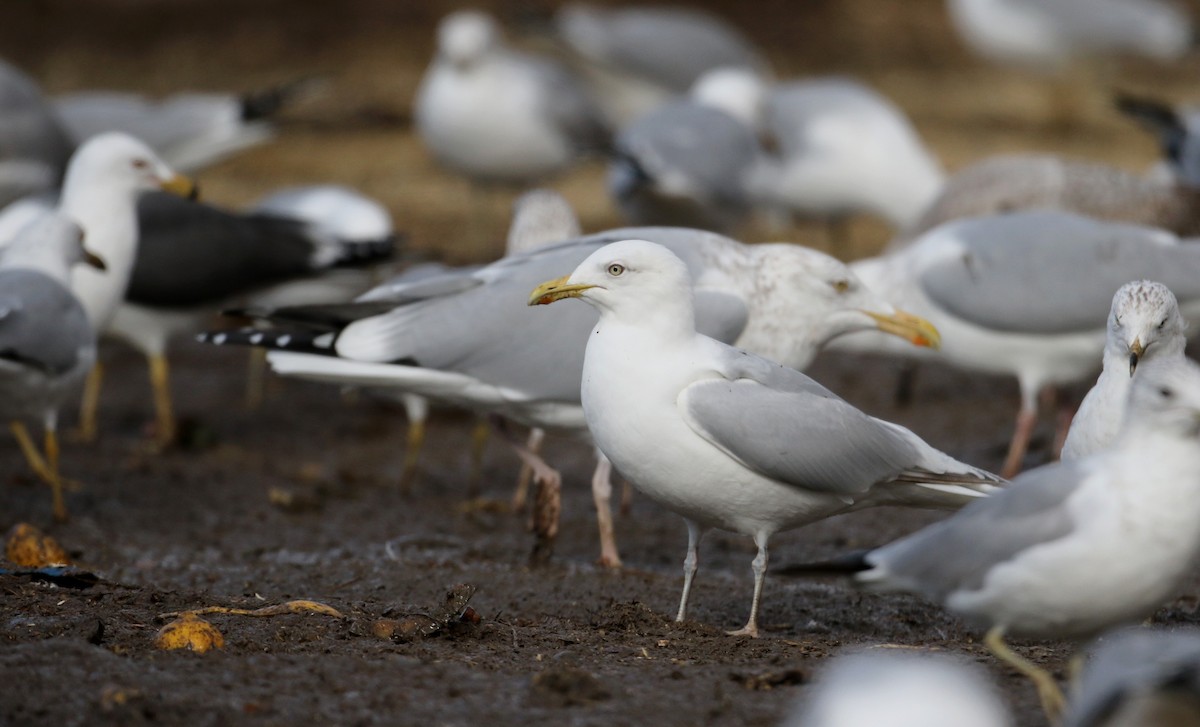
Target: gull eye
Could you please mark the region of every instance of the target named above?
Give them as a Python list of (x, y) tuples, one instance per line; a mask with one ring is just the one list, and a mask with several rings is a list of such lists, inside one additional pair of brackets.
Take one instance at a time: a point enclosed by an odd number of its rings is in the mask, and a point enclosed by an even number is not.
[(848, 280), (840, 279), (835, 281), (831, 284), (835, 291), (839, 293), (843, 293), (850, 289), (850, 283)]
[(132, 161), (133, 168), (138, 170), (142, 170), (148, 167), (149, 163), (145, 160), (139, 158)]
[(607, 272), (610, 276), (615, 277), (622, 275), (625, 271), (626, 267), (618, 263), (611, 263), (607, 268)]
[(1167, 323), (1169, 319), (1165, 318), (1158, 324), (1158, 329), (1163, 329)]
[(1173, 390), (1167, 387), (1160, 387), (1158, 394), (1165, 399), (1169, 399), (1173, 398), (1174, 394)]

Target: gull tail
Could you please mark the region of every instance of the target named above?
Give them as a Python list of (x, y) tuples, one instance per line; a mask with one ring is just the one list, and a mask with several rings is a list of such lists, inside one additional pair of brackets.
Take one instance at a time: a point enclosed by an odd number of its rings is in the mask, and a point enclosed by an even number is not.
[(771, 569), (772, 575), (778, 575), (796, 577), (813, 577), (830, 575), (849, 576), (872, 569), (874, 566), (867, 561), (867, 557), (873, 550), (865, 549), (848, 553), (828, 560), (809, 563), (790, 564)]
[(196, 336), (196, 341), (221, 346), (252, 346), (266, 349), (335, 356), (334, 344), (336, 340), (336, 333), (328, 331), (290, 330), (266, 330), (250, 327), (238, 329), (204, 332)]
[(394, 256), (397, 247), (403, 240), (403, 236), (390, 235), (383, 238), (364, 240), (340, 240), (338, 257), (333, 261), (333, 267), (359, 267), (390, 259)]

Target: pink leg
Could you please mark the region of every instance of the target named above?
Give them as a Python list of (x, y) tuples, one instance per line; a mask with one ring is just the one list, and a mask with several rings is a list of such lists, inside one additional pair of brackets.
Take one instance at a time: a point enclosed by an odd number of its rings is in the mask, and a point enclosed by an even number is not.
[(1022, 408), (1017, 415), (1016, 424), (1008, 453), (1000, 475), (1007, 479), (1011, 478), (1020, 472), (1023, 460), (1027, 450), (1029, 441), (1037, 421), (1037, 410)]
[(600, 542), (600, 553), (599, 564), (607, 568), (620, 568), (622, 563), (616, 546), (611, 505), (612, 487), (611, 478), (612, 466), (610, 461), (597, 450), (597, 464), (592, 481), (592, 492), (597, 515), (597, 520)]
[(493, 415), (489, 420), (494, 428), (509, 444), (521, 460), (532, 469), (536, 486), (533, 509), (531, 515), (531, 526), (536, 538), (531, 560), (535, 562), (543, 562), (549, 558), (557, 535), (561, 510), (561, 474), (545, 462), (539, 455), (532, 451), (510, 431), (504, 419)]

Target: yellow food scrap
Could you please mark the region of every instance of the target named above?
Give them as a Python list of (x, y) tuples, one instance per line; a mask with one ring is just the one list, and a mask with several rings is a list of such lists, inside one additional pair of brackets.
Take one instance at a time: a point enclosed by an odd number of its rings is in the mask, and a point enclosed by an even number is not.
[(29, 523), (18, 523), (8, 532), (5, 557), (11, 562), (22, 567), (37, 568), (58, 565), (67, 565), (71, 562), (66, 552), (54, 539)]
[(155, 647), (165, 650), (185, 649), (199, 653), (204, 653), (211, 649), (219, 649), (224, 647), (224, 638), (218, 629), (210, 623), (190, 613), (184, 613), (178, 618), (162, 627), (155, 638)]

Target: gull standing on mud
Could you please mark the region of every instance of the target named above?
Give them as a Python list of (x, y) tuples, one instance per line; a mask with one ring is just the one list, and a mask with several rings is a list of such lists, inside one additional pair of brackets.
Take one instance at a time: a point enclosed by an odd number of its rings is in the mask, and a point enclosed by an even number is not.
[[(822, 253), (789, 243), (746, 245), (714, 233), (680, 228), (623, 228), (553, 244), (476, 269), (453, 270), (432, 279), (379, 289), (355, 303), (254, 312), (259, 318), (278, 321), (277, 330), (268, 333), (255, 329), (208, 334), (205, 339), (215, 343), (259, 345), (273, 349), (267, 359), (277, 374), (340, 384), (393, 389), (482, 413), (493, 413), (526, 425), (589, 436), (579, 399), (585, 344), (598, 315), (586, 306), (557, 306), (533, 314), (523, 306), (530, 288), (549, 277), (573, 268), (604, 244), (633, 237), (650, 239), (667, 246), (684, 259), (695, 279), (696, 322), (702, 332), (800, 369), (808, 365), (827, 341), (849, 332), (879, 329), (921, 346), (937, 346), (937, 333), (926, 321), (900, 311), (865, 287), (843, 263)], [(612, 523), (607, 459), (600, 461), (592, 481), (601, 541), (601, 565), (620, 566)], [(534, 463), (536, 476), (543, 481), (560, 481), (558, 473), (541, 461)]]
[[(68, 519), (59, 467), (59, 446), (56, 432), (58, 411), (68, 397), (74, 394), (95, 361), (95, 334), (82, 304), (69, 290), (72, 267), (83, 262), (103, 271), (105, 262), (83, 246), (83, 233), (77, 225), (61, 216), (47, 213), (30, 222), (0, 254), (0, 417), (10, 422), (10, 428), (32, 470), (52, 488), (54, 518), (60, 522)], [(45, 454), (41, 455), (32, 441), (24, 422), (26, 418), (40, 419), (44, 430)]]
[(757, 547), (752, 604), (746, 626), (731, 634), (758, 637), (758, 612), (768, 559), (768, 541), (773, 534), (852, 510), (883, 504), (954, 509), (995, 489), (1000, 479), (937, 451), (907, 429), (867, 416), (800, 372), (697, 333), (691, 278), (686, 265), (666, 247), (642, 240), (622, 240), (595, 251), (568, 276), (546, 282), (531, 292), (530, 305), (548, 304), (573, 296), (600, 310), (600, 318), (587, 341), (580, 397), (589, 430), (599, 449), (635, 487), (685, 519), (689, 535), (682, 594), (676, 620), (684, 620), (698, 557), (698, 544), (705, 530), (717, 527), (752, 537)]
[(1110, 449), (1079, 460), (1043, 466), (1025, 473), (999, 494), (965, 508), (962, 512), (884, 547), (835, 562), (786, 568), (782, 572), (851, 571), (861, 585), (875, 589), (918, 593), (987, 628), (985, 643), (995, 655), (1034, 681), (1048, 716), (1055, 722), (1063, 707), (1062, 693), (1050, 674), (1012, 651), (1003, 640), (1010, 636), (1039, 639), (1078, 639), (1092, 637), (1113, 626), (1139, 622), (1173, 597), (1193, 573), (1200, 554), (1200, 383), (1200, 365), (1178, 358), (1148, 362), (1135, 378), (1121, 432)]
[(1185, 332), (1187, 325), (1180, 312), (1176, 298), (1164, 284), (1144, 280), (1127, 283), (1115, 293), (1108, 321), (1108, 331), (1103, 356), (1103, 369), (1096, 383), (1083, 400), (1071, 423), (1061, 454), (1062, 460), (1077, 459), (1107, 448), (1117, 435), (1128, 398), (1131, 383), (1140, 366), (1148, 361), (1183, 357), (1186, 344)]

